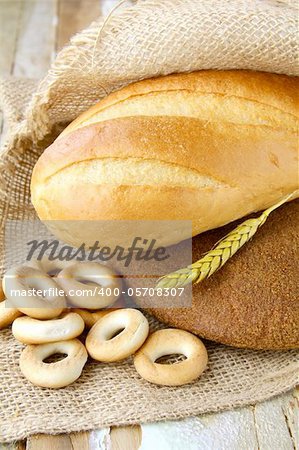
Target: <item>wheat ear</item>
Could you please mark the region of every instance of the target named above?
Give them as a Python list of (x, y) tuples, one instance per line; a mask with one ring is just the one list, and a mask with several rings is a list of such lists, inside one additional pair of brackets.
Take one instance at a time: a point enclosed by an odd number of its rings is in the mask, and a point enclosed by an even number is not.
[(200, 260), (184, 268), (171, 273), (160, 278), (157, 283), (156, 288), (164, 288), (181, 287), (191, 283), (197, 283), (209, 277), (223, 266), (243, 245), (249, 241), (260, 227), (264, 224), (271, 212), (289, 200), (296, 192), (296, 191), (285, 197), (279, 202), (265, 210), (259, 217), (247, 220), (238, 226), (215, 245), (213, 249), (205, 254)]

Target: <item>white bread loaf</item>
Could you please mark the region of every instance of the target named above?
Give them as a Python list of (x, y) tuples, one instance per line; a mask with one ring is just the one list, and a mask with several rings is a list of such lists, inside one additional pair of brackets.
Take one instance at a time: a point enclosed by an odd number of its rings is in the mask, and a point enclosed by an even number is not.
[[(40, 157), (33, 171), (31, 187), (33, 204), (41, 220), (88, 220), (192, 220), (193, 235), (220, 226), (271, 205), (298, 188), (298, 78), (280, 75), (243, 71), (202, 71), (193, 73), (172, 75), (138, 82), (110, 95), (77, 118)], [(97, 227), (92, 228), (92, 221), (89, 229), (80, 225), (51, 225), (52, 230), (69, 243), (88, 242), (88, 237), (92, 232), (92, 241), (102, 240), (103, 234)], [(167, 244), (179, 241), (187, 237), (179, 227), (167, 236)]]

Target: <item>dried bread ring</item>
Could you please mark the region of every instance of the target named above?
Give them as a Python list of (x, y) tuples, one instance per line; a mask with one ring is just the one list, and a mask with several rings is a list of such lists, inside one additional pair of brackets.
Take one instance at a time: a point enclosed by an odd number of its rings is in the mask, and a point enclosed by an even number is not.
[(116, 309), (107, 309), (97, 310), (93, 312), (83, 309), (73, 309), (72, 311), (78, 314), (83, 320), (85, 324), (86, 328), (90, 329), (99, 320), (106, 315), (110, 313)]
[(88, 352), (93, 359), (104, 362), (110, 362), (119, 361), (128, 357), (141, 347), (148, 335), (149, 329), (149, 325), (145, 316), (138, 309), (120, 309), (112, 312), (106, 315), (95, 324), (88, 333), (85, 344)]
[(21, 316), (22, 316), (22, 313), (17, 309), (13, 307), (8, 306), (7, 304), (7, 300), (3, 300), (5, 301), (0, 302), (0, 329), (6, 328), (8, 326), (16, 319)]
[(28, 266), (33, 267), (46, 273), (51, 276), (57, 276), (58, 273), (65, 268), (69, 266), (74, 264), (74, 260), (70, 261), (52, 260), (49, 259), (47, 255), (44, 255), (40, 260), (36, 259), (33, 259), (29, 261), (24, 265)]
[[(52, 388), (59, 388), (64, 387), (72, 383), (80, 377), (88, 356), (84, 345), (77, 339), (72, 340), (36, 345), (28, 345), (22, 352), (20, 358), (20, 368), (23, 375), (32, 383), (37, 386)], [(67, 357), (57, 362), (49, 363), (45, 363), (44, 360), (54, 354), (67, 354)]]
[(5, 296), (2, 286), (2, 280), (0, 283), (0, 301), (1, 303), (4, 299), (5, 301)]
[[(179, 386), (193, 381), (205, 370), (208, 360), (207, 350), (201, 340), (192, 334), (183, 330), (173, 329), (162, 329), (153, 333), (137, 353), (134, 358), (134, 364), (137, 371), (141, 377), (152, 383), (169, 386)], [(154, 362), (163, 356), (171, 355), (174, 354), (182, 354), (186, 356), (186, 360), (173, 364), (161, 364)]]
[[(7, 271), (3, 279), (3, 289), (7, 297), (15, 308), (27, 315), (34, 318), (41, 319), (50, 319), (59, 316), (65, 307), (65, 297), (61, 295), (62, 296), (55, 295), (57, 289), (60, 290), (60, 288), (50, 276), (43, 272), (35, 268), (27, 266), (18, 266)], [(44, 297), (36, 295), (29, 295), (29, 292), (32, 288), (49, 292)], [(24, 292), (27, 295), (14, 295), (14, 291)]]
[(38, 344), (61, 341), (73, 339), (81, 334), (84, 329), (84, 322), (80, 315), (73, 312), (70, 312), (60, 318), (53, 320), (40, 320), (29, 317), (20, 317), (13, 322), (12, 333), (17, 340), (25, 344)]
[[(116, 301), (121, 292), (121, 281), (111, 269), (104, 265), (93, 262), (83, 263), (75, 263), (64, 269), (58, 274), (57, 281), (65, 292), (70, 302), (77, 307), (91, 309), (98, 309), (107, 307)], [(102, 294), (96, 291), (96, 285), (106, 293)], [(78, 280), (84, 280), (93, 284), (89, 285)], [(92, 295), (86, 291), (92, 291), (93, 289)]]
[(125, 304), (122, 298), (119, 298), (112, 306), (111, 308), (95, 310), (91, 311), (84, 309), (72, 309), (73, 312), (75, 312), (81, 316), (85, 323), (85, 327), (89, 329), (99, 320), (106, 315), (112, 312), (121, 308), (124, 308)]

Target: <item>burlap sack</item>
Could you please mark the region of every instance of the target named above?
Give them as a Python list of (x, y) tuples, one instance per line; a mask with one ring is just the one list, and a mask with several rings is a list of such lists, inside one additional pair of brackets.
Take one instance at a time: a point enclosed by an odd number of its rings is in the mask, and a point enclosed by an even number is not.
[[(70, 45), (61, 52), (45, 79), (38, 87), (24, 116), (23, 107), (31, 96), (35, 83), (27, 80), (12, 80), (0, 83), (0, 95), (6, 119), (10, 120), (10, 134), (0, 160), (1, 180), (0, 208), (1, 214), (1, 240), (7, 219), (31, 219), (36, 217), (30, 202), (29, 184), (31, 170), (39, 154), (55, 137), (61, 128), (85, 109), (107, 93), (134, 80), (169, 73), (211, 68), (244, 68), (298, 75), (296, 34), (297, 30), (295, 1), (192, 0), (145, 0), (115, 14), (103, 25), (101, 20), (73, 38)], [(298, 382), (298, 351), (250, 351), (234, 349), (209, 343), (209, 368), (198, 382), (178, 388), (159, 387), (142, 380), (135, 371), (130, 360), (117, 364), (88, 363), (82, 377), (73, 385), (57, 391), (34, 387), (22, 377), (18, 365), (21, 347), (12, 337), (9, 329), (0, 334), (0, 441), (24, 438), (33, 433), (57, 433), (83, 430), (106, 426), (170, 419), (177, 419), (192, 415), (250, 404), (286, 391)], [(152, 319), (151, 329), (162, 326)]]

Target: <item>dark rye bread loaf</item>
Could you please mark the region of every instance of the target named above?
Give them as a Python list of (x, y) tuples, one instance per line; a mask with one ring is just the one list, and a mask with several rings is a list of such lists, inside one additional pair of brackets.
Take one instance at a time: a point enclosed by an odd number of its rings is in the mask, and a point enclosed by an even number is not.
[[(294, 201), (273, 212), (263, 227), (259, 230), (251, 241), (247, 244), (220, 270), (209, 279), (199, 284), (193, 286), (193, 300), (191, 308), (159, 308), (149, 310), (155, 317), (171, 326), (188, 330), (204, 338), (232, 346), (259, 349), (285, 349), (299, 347), (299, 272), (298, 268), (299, 246), (299, 201)], [(193, 261), (197, 260), (239, 222), (235, 222), (227, 226), (203, 234), (193, 239)]]

